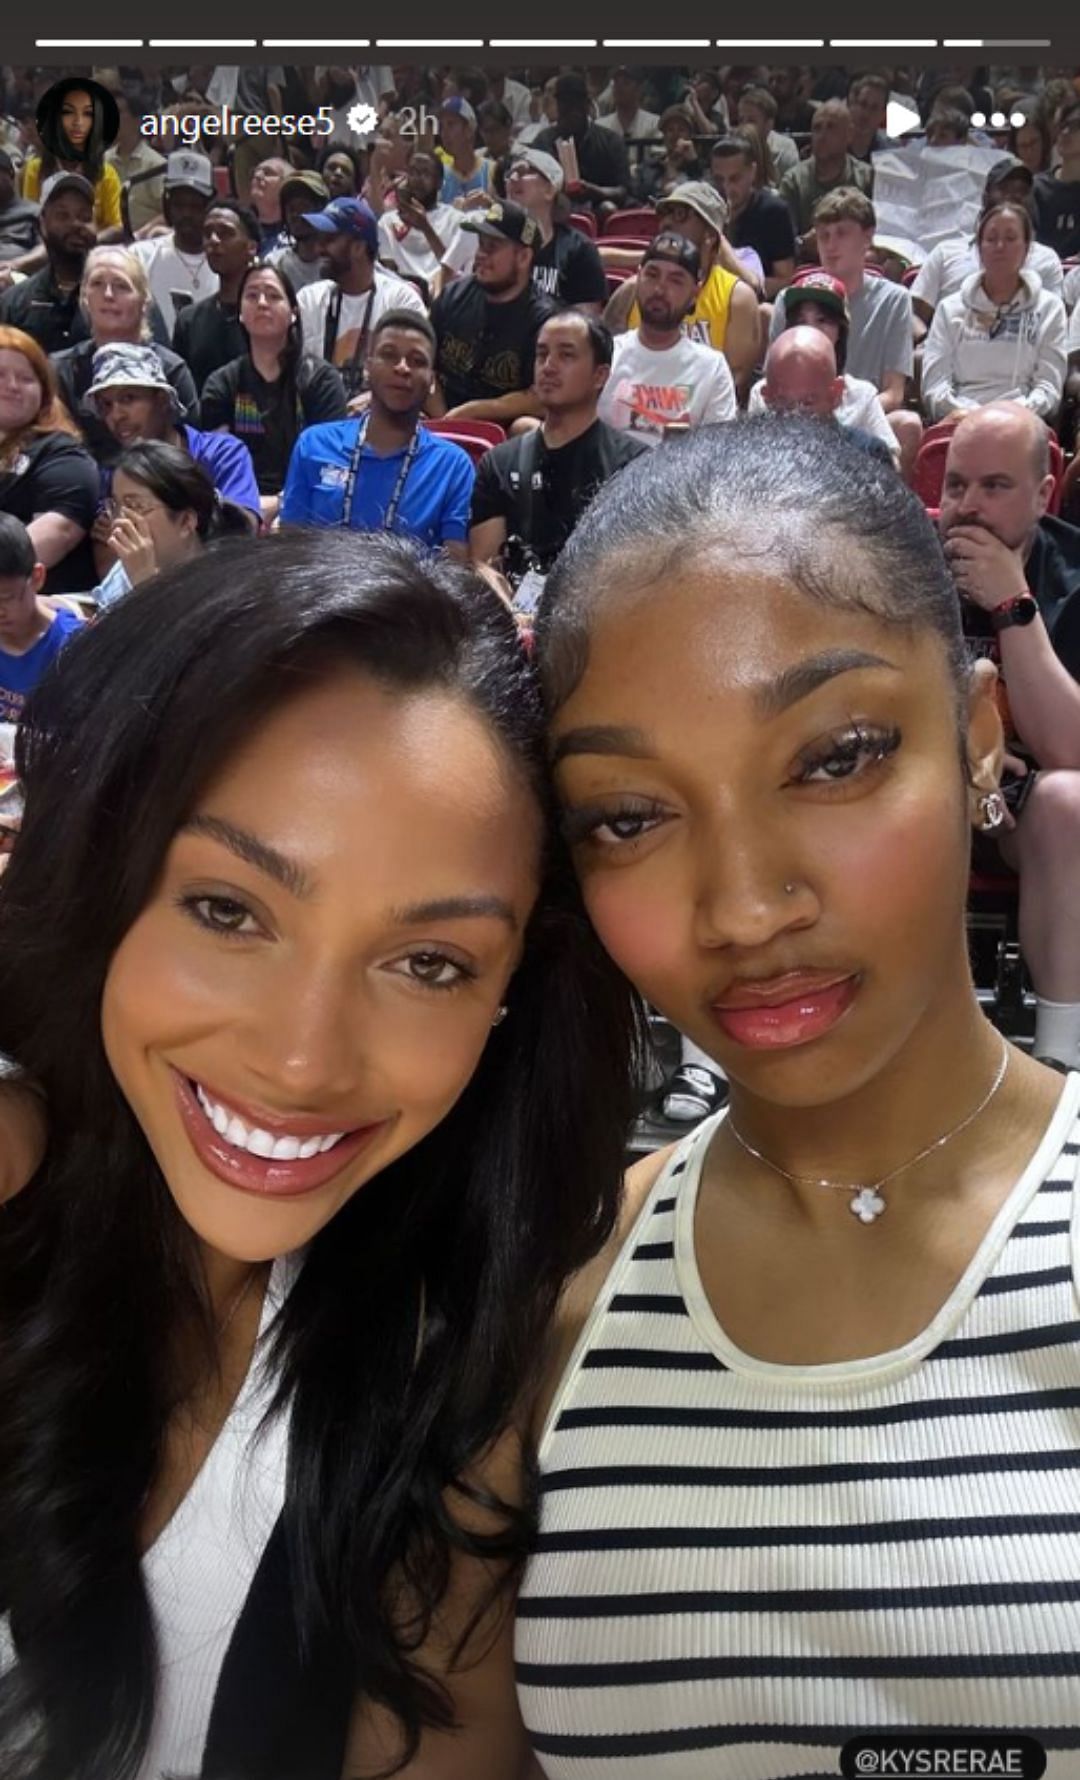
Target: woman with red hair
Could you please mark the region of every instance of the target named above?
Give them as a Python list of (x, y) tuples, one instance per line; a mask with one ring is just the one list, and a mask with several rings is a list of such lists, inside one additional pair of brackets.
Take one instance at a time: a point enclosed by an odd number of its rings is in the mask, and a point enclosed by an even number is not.
[(97, 579), (87, 540), (98, 504), (99, 478), (97, 467), (81, 441), (81, 435), (59, 399), (54, 373), (44, 352), (34, 339), (16, 327), (0, 326), (0, 511), (12, 514), (27, 526), (38, 558), (49, 569), (45, 592), (80, 591), (92, 586)]

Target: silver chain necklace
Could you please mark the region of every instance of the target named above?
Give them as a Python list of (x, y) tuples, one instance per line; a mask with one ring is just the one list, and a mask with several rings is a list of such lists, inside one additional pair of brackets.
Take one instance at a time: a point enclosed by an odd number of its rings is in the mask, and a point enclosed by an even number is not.
[(984, 1111), (1003, 1083), (1009, 1063), (1009, 1049), (1007, 1041), (1003, 1037), (1001, 1060), (990, 1089), (976, 1108), (954, 1127), (905, 1162), (871, 1183), (846, 1183), (793, 1174), (785, 1170), (752, 1146), (741, 1134), (729, 1115), (726, 1126), (744, 1151), (792, 1184), (816, 1186), (853, 1194), (848, 1208), (864, 1225), (874, 1222), (887, 1207), (879, 1189), (898, 1175), (910, 1169), (946, 1144), (972, 1124)]

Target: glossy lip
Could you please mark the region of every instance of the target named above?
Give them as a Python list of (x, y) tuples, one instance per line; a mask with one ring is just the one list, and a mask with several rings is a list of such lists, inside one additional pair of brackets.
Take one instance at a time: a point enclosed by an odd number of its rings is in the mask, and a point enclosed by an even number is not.
[(851, 979), (855, 973), (848, 971), (797, 971), (793, 970), (767, 978), (748, 979), (740, 984), (736, 983), (711, 1005), (715, 1011), (739, 1010), (752, 1007), (784, 1005)]
[(726, 1038), (748, 1050), (781, 1050), (805, 1045), (824, 1036), (842, 1019), (855, 1001), (862, 979), (855, 974), (828, 982), (820, 981), (793, 994), (790, 977), (783, 991), (778, 987), (783, 978), (771, 985), (760, 985), (761, 990), (772, 990), (772, 999), (742, 997), (738, 1003), (714, 1004), (709, 1011)]
[[(265, 1198), (301, 1198), (331, 1182), (391, 1121), (385, 1120), (350, 1131), (333, 1149), (306, 1160), (270, 1161), (224, 1143), (201, 1109), (191, 1080), (172, 1068), (175, 1093), (184, 1129), (201, 1164), (226, 1185)], [(269, 1131), (285, 1131), (298, 1137), (329, 1134), (335, 1127), (322, 1120), (298, 1116), (287, 1119), (241, 1107), (203, 1086), (209, 1097), (234, 1111), (248, 1123)]]

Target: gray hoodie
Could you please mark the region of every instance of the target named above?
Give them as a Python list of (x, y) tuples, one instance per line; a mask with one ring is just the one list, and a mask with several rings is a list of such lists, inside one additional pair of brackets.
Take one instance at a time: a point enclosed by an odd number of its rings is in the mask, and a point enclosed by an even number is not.
[(957, 409), (972, 409), (997, 400), (1016, 400), (1048, 420), (1060, 405), (1066, 369), (1066, 314), (1061, 298), (1045, 290), (1037, 274), (1024, 267), (1018, 293), (1008, 305), (997, 306), (986, 293), (981, 269), (966, 278), (959, 292), (941, 302), (935, 312), (923, 355), (922, 398), (927, 413), (935, 422)]

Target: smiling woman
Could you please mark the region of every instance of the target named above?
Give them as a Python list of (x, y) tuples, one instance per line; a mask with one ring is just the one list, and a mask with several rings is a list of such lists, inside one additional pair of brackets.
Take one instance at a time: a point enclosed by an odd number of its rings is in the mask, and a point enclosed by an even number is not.
[(0, 893), (0, 1042), (47, 1091), (51, 1130), (46, 1162), (0, 1219), (0, 1747), (5, 1780), (174, 1773), (339, 1780), (353, 1695), (374, 1703), (411, 1738), (448, 1715), (445, 1698), (412, 1658), (460, 1563), (483, 1544), (495, 1588), (524, 1558), (528, 1518), (510, 1501), (486, 1497), (482, 1523), (467, 1518), (470, 1467), (509, 1421), (567, 1273), (602, 1241), (615, 1212), (634, 1026), (630, 994), (590, 936), (567, 865), (546, 831), (538, 700), (510, 618), (482, 584), (393, 540), (299, 535), (219, 551), (163, 575), (104, 617), (30, 710), (18, 744), (26, 820)]

